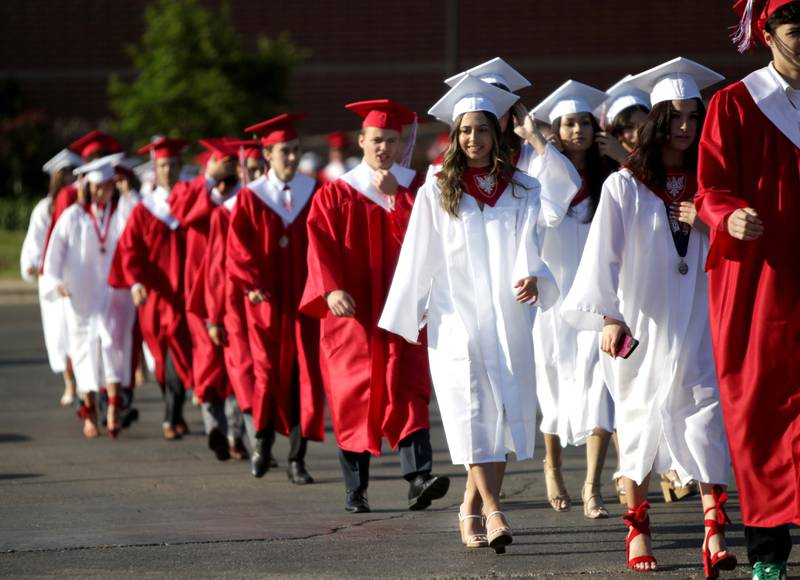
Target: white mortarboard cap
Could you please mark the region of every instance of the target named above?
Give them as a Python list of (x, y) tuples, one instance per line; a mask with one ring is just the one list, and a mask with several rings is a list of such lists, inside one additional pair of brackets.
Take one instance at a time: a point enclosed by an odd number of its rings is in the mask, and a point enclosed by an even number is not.
[(725, 77), (714, 71), (694, 61), (681, 57), (676, 58), (633, 76), (628, 81), (633, 85), (650, 93), (652, 105), (665, 101), (701, 98), (700, 90), (722, 81)]
[(79, 155), (68, 149), (63, 149), (44, 164), (42, 168), (43, 172), (47, 173), (51, 175), (62, 169), (70, 167), (78, 167), (83, 163), (83, 159)]
[(607, 93), (575, 80), (568, 80), (536, 106), (532, 112), (535, 118), (552, 124), (558, 118), (566, 114), (588, 113), (592, 114), (607, 98)]
[(510, 109), (520, 97), (478, 79), (470, 74), (467, 74), (435, 104), (431, 108), (427, 113), (450, 125), (463, 113), (480, 111), (490, 113), (499, 118)]
[(629, 74), (618, 82), (606, 90), (608, 97), (605, 103), (607, 108), (606, 113), (606, 118), (609, 123), (613, 122), (617, 115), (624, 110), (633, 106), (641, 106), (650, 111), (650, 97), (648, 93), (632, 85), (629, 81), (633, 76)]
[(150, 181), (152, 180), (154, 175), (153, 164), (151, 161), (146, 161), (148, 162), (141, 163), (132, 168), (132, 170), (139, 180), (143, 182)]
[(115, 174), (114, 168), (116, 164), (124, 158), (125, 153), (116, 153), (111, 155), (105, 156), (94, 160), (84, 165), (78, 167), (72, 172), (76, 175), (85, 175), (86, 179), (91, 183), (102, 183), (113, 179)]
[(446, 84), (452, 87), (456, 85), (466, 74), (470, 74), (489, 84), (501, 84), (508, 88), (509, 91), (514, 92), (526, 87), (531, 86), (530, 82), (500, 57), (497, 57), (444, 80)]

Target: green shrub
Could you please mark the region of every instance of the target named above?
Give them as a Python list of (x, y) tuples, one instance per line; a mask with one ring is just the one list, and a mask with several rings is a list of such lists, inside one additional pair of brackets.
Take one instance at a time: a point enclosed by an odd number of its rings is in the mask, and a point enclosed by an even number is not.
[(22, 197), (14, 198), (0, 198), (0, 230), (13, 231), (24, 231), (27, 229), (31, 213), (38, 200)]

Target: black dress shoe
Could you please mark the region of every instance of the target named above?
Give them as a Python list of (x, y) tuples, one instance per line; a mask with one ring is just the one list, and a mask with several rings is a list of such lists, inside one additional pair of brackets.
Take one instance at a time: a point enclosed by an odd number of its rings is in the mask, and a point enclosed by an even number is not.
[(230, 459), (229, 445), (227, 439), (219, 429), (215, 428), (211, 430), (208, 436), (208, 446), (219, 461), (225, 461)]
[(314, 483), (314, 480), (307, 470), (303, 461), (290, 461), (287, 473), (289, 479), (293, 484), (300, 485), (310, 484)]
[(251, 473), (256, 478), (262, 478), (273, 466), (274, 459), (271, 455), (271, 449), (268, 441), (263, 438), (256, 438), (256, 442), (251, 457)]
[(129, 428), (131, 425), (133, 423), (139, 419), (139, 410), (131, 406), (130, 408), (123, 410), (121, 414), (121, 424), (123, 428)]
[(351, 491), (347, 489), (346, 494), (345, 510), (351, 513), (369, 513), (371, 510), (367, 498), (366, 491), (356, 490)]
[(430, 506), (433, 500), (441, 498), (446, 495), (449, 488), (449, 478), (445, 476), (438, 476), (427, 473), (418, 475), (410, 484), (408, 496), (409, 510), (423, 510)]

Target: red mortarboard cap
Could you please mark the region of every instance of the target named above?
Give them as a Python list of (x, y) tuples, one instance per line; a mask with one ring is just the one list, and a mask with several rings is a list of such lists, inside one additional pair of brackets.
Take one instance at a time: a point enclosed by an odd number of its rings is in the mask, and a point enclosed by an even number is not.
[(90, 155), (101, 149), (105, 149), (107, 153), (115, 153), (121, 151), (121, 147), (118, 141), (109, 135), (100, 131), (95, 130), (80, 138), (69, 145), (68, 148), (78, 154), (85, 159)]
[(240, 159), (245, 159), (249, 158), (258, 159), (262, 158), (261, 144), (255, 140), (235, 140), (228, 143), (237, 147), (238, 155)]
[(286, 113), (273, 118), (246, 128), (244, 132), (255, 133), (260, 136), (260, 142), (263, 147), (280, 143), (284, 143), (296, 139), (298, 135), (294, 128), (292, 123), (305, 117), (305, 114), (299, 113)]
[(153, 159), (179, 157), (182, 151), (190, 142), (182, 139), (175, 139), (167, 137), (159, 137), (150, 143), (138, 149), (138, 153), (143, 154), (147, 154), (152, 152)]
[(766, 46), (766, 42), (763, 33), (766, 26), (767, 19), (778, 9), (799, 0), (737, 0), (732, 8), (740, 18), (740, 23), (732, 35), (733, 42), (737, 45), (739, 52), (744, 52), (752, 46), (753, 38), (757, 38)]
[(202, 152), (194, 156), (193, 160), (195, 165), (199, 167), (203, 172), (212, 153), (209, 151), (202, 151)]
[(199, 140), (199, 144), (206, 148), (211, 153), (211, 157), (216, 160), (220, 160), (226, 157), (238, 158), (238, 146), (232, 143), (239, 141), (231, 138), (214, 138), (210, 139)]
[(344, 149), (348, 147), (350, 143), (348, 136), (345, 132), (339, 131), (335, 131), (327, 135), (326, 140), (329, 147), (339, 149)]
[(403, 106), (386, 99), (364, 101), (356, 102), (345, 105), (345, 108), (357, 114), (363, 118), (362, 128), (371, 127), (393, 130), (400, 132), (403, 126), (410, 124), (415, 120), (415, 113)]

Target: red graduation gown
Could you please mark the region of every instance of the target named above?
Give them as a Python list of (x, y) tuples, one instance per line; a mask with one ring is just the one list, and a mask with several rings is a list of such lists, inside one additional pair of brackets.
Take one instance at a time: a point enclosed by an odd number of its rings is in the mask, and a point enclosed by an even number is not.
[[(337, 443), (344, 450), (380, 455), (383, 436), (393, 449), (408, 435), (430, 426), (428, 410), (431, 388), (427, 354), (424, 346), (412, 345), (377, 326), (391, 282), (416, 191), (421, 182), (419, 174), (409, 187), (398, 190), (395, 210), (389, 213), (362, 195), (341, 179), (326, 184), (314, 198), (308, 220), (308, 277), (300, 311), (322, 319), (320, 347), (324, 382)], [(347, 291), (357, 304), (354, 318), (336, 318), (329, 310), (324, 295), (338, 288)]]
[(186, 388), (191, 388), (192, 383), (190, 338), (184, 312), (183, 271), (184, 237), (180, 230), (173, 230), (154, 216), (140, 203), (133, 210), (117, 246), (109, 277), (109, 284), (116, 288), (129, 288), (138, 282), (144, 285), (148, 292), (146, 303), (138, 307), (138, 317), (142, 334), (156, 361), (156, 379), (163, 386), (165, 377), (164, 368), (167, 351), (171, 352), (178, 375)]
[(324, 438), (324, 391), (319, 359), (319, 321), (298, 312), (307, 273), (306, 264), (307, 239), (306, 224), (310, 202), (287, 228), (280, 217), (249, 188), (239, 192), (231, 217), (227, 250), (227, 265), (229, 274), (244, 291), (260, 290), (269, 294), (269, 299), (255, 306), (247, 301), (247, 332), (254, 364), (255, 378), (253, 417), (258, 431), (270, 425), (280, 434), (289, 435), (292, 413), (291, 381), (295, 363), (299, 370), (300, 408), (300, 422), (303, 438), (322, 442)]
[[(169, 197), (170, 212), (179, 222), (185, 233), (186, 245), (183, 288), (185, 301), (189, 304), (194, 286), (198, 278), (202, 276), (202, 263), (205, 255), (212, 211), (216, 206), (213, 202), (207, 189), (205, 175), (201, 175), (191, 181), (180, 182), (173, 189)], [(192, 342), (193, 359), (193, 372), (195, 394), (202, 402), (223, 401), (229, 387), (222, 349), (216, 348), (210, 340), (203, 318), (188, 310), (186, 315)]]
[(223, 349), (223, 355), (230, 383), (241, 411), (251, 411), (254, 386), (253, 363), (248, 342), (247, 331), (246, 295), (244, 291), (227, 272), (226, 259), (226, 242), (231, 212), (224, 203), (214, 209), (211, 216), (208, 244), (202, 267), (202, 274), (198, 279), (192, 294), (190, 309), (203, 319), (211, 323), (224, 326), (227, 341)]
[[(800, 210), (800, 150), (763, 114), (741, 81), (717, 93), (710, 103), (700, 144), (697, 204), (701, 218), (711, 226), (711, 245), (707, 265), (710, 283), (710, 317), (722, 406), (740, 498), (743, 523), (764, 528), (800, 521), (800, 305), (800, 246), (796, 225)], [(765, 224), (765, 234), (758, 240), (747, 242), (734, 239), (726, 232), (726, 219), (736, 208), (754, 207)]]

